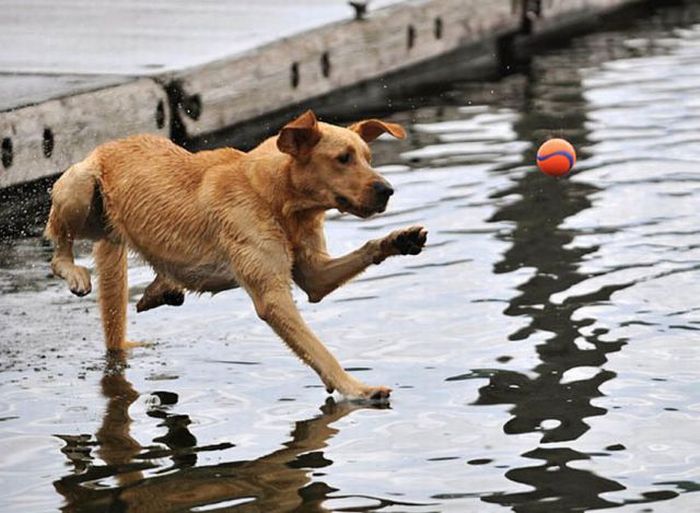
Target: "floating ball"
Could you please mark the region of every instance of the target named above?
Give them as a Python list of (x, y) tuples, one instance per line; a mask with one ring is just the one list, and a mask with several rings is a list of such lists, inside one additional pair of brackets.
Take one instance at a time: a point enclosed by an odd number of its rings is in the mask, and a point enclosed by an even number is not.
[(560, 177), (566, 175), (572, 168), (576, 161), (576, 153), (574, 148), (568, 141), (558, 138), (553, 138), (543, 143), (540, 147), (537, 153), (537, 165), (541, 171), (550, 176)]

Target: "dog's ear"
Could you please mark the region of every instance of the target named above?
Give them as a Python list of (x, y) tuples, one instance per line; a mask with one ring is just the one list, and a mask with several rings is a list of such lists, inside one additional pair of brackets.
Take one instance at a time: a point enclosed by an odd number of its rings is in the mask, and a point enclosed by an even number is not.
[(398, 124), (386, 122), (376, 119), (369, 119), (355, 123), (348, 128), (356, 133), (366, 142), (370, 143), (384, 133), (388, 133), (399, 139), (403, 139), (406, 137), (406, 133), (402, 126)]
[(308, 155), (315, 145), (319, 142), (321, 135), (315, 114), (310, 110), (304, 113), (283, 127), (280, 132), (277, 141), (277, 146), (280, 151), (288, 154), (296, 158)]

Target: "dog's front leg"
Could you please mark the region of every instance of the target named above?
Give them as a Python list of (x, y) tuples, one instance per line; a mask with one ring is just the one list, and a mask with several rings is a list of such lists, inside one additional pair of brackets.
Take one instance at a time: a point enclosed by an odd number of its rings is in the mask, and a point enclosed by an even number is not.
[(323, 253), (317, 254), (301, 254), (295, 264), (294, 273), (294, 278), (296, 282), (308, 295), (310, 302), (318, 302), (334, 290), (363, 271), (371, 264), (379, 264), (389, 257), (396, 255), (419, 254), (426, 243), (427, 237), (427, 231), (421, 226), (414, 226), (397, 230), (380, 239), (370, 240), (361, 247), (345, 256), (333, 259)]
[(391, 389), (381, 386), (368, 386), (347, 373), (335, 358), (305, 323), (294, 303), (289, 287), (288, 280), (273, 276), (251, 278), (239, 277), (239, 282), (248, 292), (253, 300), (257, 314), (263, 320), (277, 333), (302, 361), (314, 369), (330, 393), (337, 389), (346, 398), (374, 399), (384, 399), (389, 397)]

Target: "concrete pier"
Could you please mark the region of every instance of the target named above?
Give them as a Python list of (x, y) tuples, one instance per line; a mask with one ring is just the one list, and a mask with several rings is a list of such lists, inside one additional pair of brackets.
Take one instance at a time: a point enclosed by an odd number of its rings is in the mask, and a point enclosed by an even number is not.
[[(496, 69), (503, 42), (550, 31), (571, 20), (600, 15), (636, 0), (373, 0), (364, 19), (358, 20), (346, 0), (306, 0), (299, 2), (268, 0), (230, 2), (171, 0), (112, 2), (108, 0), (6, 0), (0, 4), (0, 44), (7, 50), (0, 55), (0, 189), (55, 175), (105, 141), (134, 133), (147, 132), (163, 134), (181, 143), (239, 124), (315, 102), (330, 93), (363, 84), (379, 83), (378, 79), (412, 69), (424, 83), (450, 77), (456, 66)], [(433, 64), (446, 56), (453, 56), (448, 66)]]

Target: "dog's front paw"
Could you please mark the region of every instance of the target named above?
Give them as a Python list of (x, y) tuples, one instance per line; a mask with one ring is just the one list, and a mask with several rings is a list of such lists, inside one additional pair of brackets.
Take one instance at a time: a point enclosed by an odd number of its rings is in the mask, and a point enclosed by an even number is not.
[(363, 392), (363, 398), (373, 400), (385, 401), (389, 399), (392, 389), (384, 386), (371, 386), (366, 388)]
[(346, 399), (358, 401), (379, 401), (384, 402), (389, 400), (392, 389), (384, 386), (371, 386), (363, 385), (350, 392), (346, 392), (342, 394)]
[(421, 226), (413, 226), (408, 228), (397, 230), (393, 232), (383, 239), (381, 245), (384, 256), (401, 255), (416, 255), (421, 252), (427, 240), (427, 230)]

